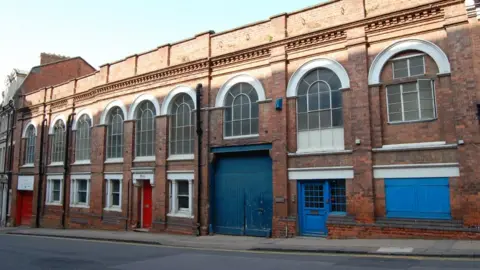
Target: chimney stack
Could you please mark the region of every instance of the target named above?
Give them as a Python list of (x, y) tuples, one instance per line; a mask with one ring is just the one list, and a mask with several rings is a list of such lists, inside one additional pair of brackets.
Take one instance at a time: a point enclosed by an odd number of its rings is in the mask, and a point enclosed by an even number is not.
[(43, 65), (59, 61), (64, 60), (69, 58), (70, 57), (55, 54), (45, 53), (42, 52), (40, 55), (40, 65)]

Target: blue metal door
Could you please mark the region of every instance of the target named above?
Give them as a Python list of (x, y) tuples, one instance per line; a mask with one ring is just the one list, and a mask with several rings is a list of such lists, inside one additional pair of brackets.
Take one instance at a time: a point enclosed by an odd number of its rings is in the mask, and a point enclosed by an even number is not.
[(385, 179), (386, 205), (386, 211), (387, 217), (398, 218), (436, 219), (451, 219), (450, 208), (450, 202), (448, 178), (410, 178), (408, 179)]
[(237, 155), (220, 155), (216, 165), (216, 171), (214, 179), (214, 189), (213, 228), (216, 233), (238, 235), (261, 236), (271, 236), (273, 199), (272, 188), (272, 162), (267, 152), (252, 152), (252, 153)]
[(328, 191), (328, 182), (326, 181), (319, 182), (315, 181), (299, 182), (299, 195), (300, 193), (299, 201), (300, 231), (302, 235), (316, 236), (327, 235), (327, 230), (326, 223), (328, 212), (328, 204), (327, 206), (329, 192)]

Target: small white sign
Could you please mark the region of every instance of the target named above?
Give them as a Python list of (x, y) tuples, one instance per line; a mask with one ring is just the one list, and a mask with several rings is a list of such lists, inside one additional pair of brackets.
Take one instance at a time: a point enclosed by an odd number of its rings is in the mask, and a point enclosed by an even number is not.
[(34, 177), (32, 176), (19, 176), (18, 180), (17, 189), (18, 190), (22, 190), (33, 191), (34, 187)]

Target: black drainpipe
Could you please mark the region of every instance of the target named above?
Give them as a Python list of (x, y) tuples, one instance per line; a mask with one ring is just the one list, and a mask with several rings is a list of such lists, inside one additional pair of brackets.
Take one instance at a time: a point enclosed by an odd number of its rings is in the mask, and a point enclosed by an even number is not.
[[(4, 156), (6, 157), (8, 156), (8, 158), (5, 158), (4, 161), (4, 169), (3, 171), (4, 175), (7, 171), (8, 173), (8, 168), (10, 157), (10, 152), (12, 152), (8, 150), (8, 148), (9, 139), (11, 130), (12, 130), (10, 126), (10, 117), (11, 112), (9, 111), (7, 111), (7, 129), (6, 142), (6, 146)], [(2, 113), (7, 109), (3, 108), (2, 108)], [(8, 155), (7, 155), (7, 151), (8, 151)]]
[(200, 235), (201, 225), (201, 217), (200, 219), (201, 211), (201, 204), (202, 182), (202, 172), (201, 167), (202, 161), (201, 156), (202, 158), (202, 137), (203, 133), (201, 117), (201, 104), (202, 88), (202, 84), (198, 84), (196, 88), (196, 108), (197, 106), (196, 115), (196, 122), (197, 144), (197, 178), (198, 176), (197, 183), (198, 187), (197, 202), (197, 213), (196, 217), (197, 221), (197, 235)]
[(67, 199), (67, 181), (66, 181), (68, 174), (68, 170), (70, 166), (68, 157), (69, 157), (70, 136), (73, 119), (73, 118), (75, 114), (73, 111), (69, 116), (67, 121), (66, 130), (65, 146), (64, 159), (64, 164), (63, 185), (63, 201), (62, 226), (64, 230), (66, 227), (67, 202), (66, 197)]
[[(9, 163), (8, 161), (7, 183), (7, 196), (6, 200), (7, 204), (7, 214), (11, 206), (9, 202), (10, 202), (10, 194), (12, 187), (11, 188), (12, 176), (12, 171), (14, 154), (13, 147), (13, 129), (15, 117), (15, 109), (13, 100), (10, 100), (8, 104), (10, 111), (8, 115), (7, 126), (9, 130), (8, 132), (7, 130), (6, 147), (6, 152), (8, 149), (8, 157)], [(10, 138), (10, 148), (8, 145), (8, 141)], [(10, 115), (12, 119), (11, 124), (10, 122)], [(10, 136), (8, 134), (12, 133)]]
[(42, 204), (42, 196), (43, 178), (45, 173), (44, 160), (44, 146), (45, 134), (44, 136), (46, 126), (47, 124), (47, 118), (46, 120), (45, 115), (44, 113), (44, 118), (41, 125), (40, 134), (40, 146), (39, 169), (39, 179), (37, 195), (37, 202), (36, 217), (35, 224), (36, 228), (40, 228), (40, 220)]

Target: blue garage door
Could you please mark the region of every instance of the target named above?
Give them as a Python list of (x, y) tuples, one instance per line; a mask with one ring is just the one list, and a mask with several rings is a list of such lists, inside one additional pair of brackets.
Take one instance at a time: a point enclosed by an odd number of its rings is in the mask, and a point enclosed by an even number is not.
[(418, 178), (414, 179), (410, 178), (408, 179), (385, 179), (386, 205), (387, 217), (396, 218), (440, 219), (450, 219), (450, 202), (448, 178)]
[(213, 191), (214, 208), (213, 211), (213, 228), (216, 233), (223, 234), (258, 236), (270, 236), (272, 224), (272, 208), (273, 204), (272, 193), (272, 163), (271, 159), (266, 151), (261, 151), (238, 155), (227, 154), (220, 155), (216, 163)]

